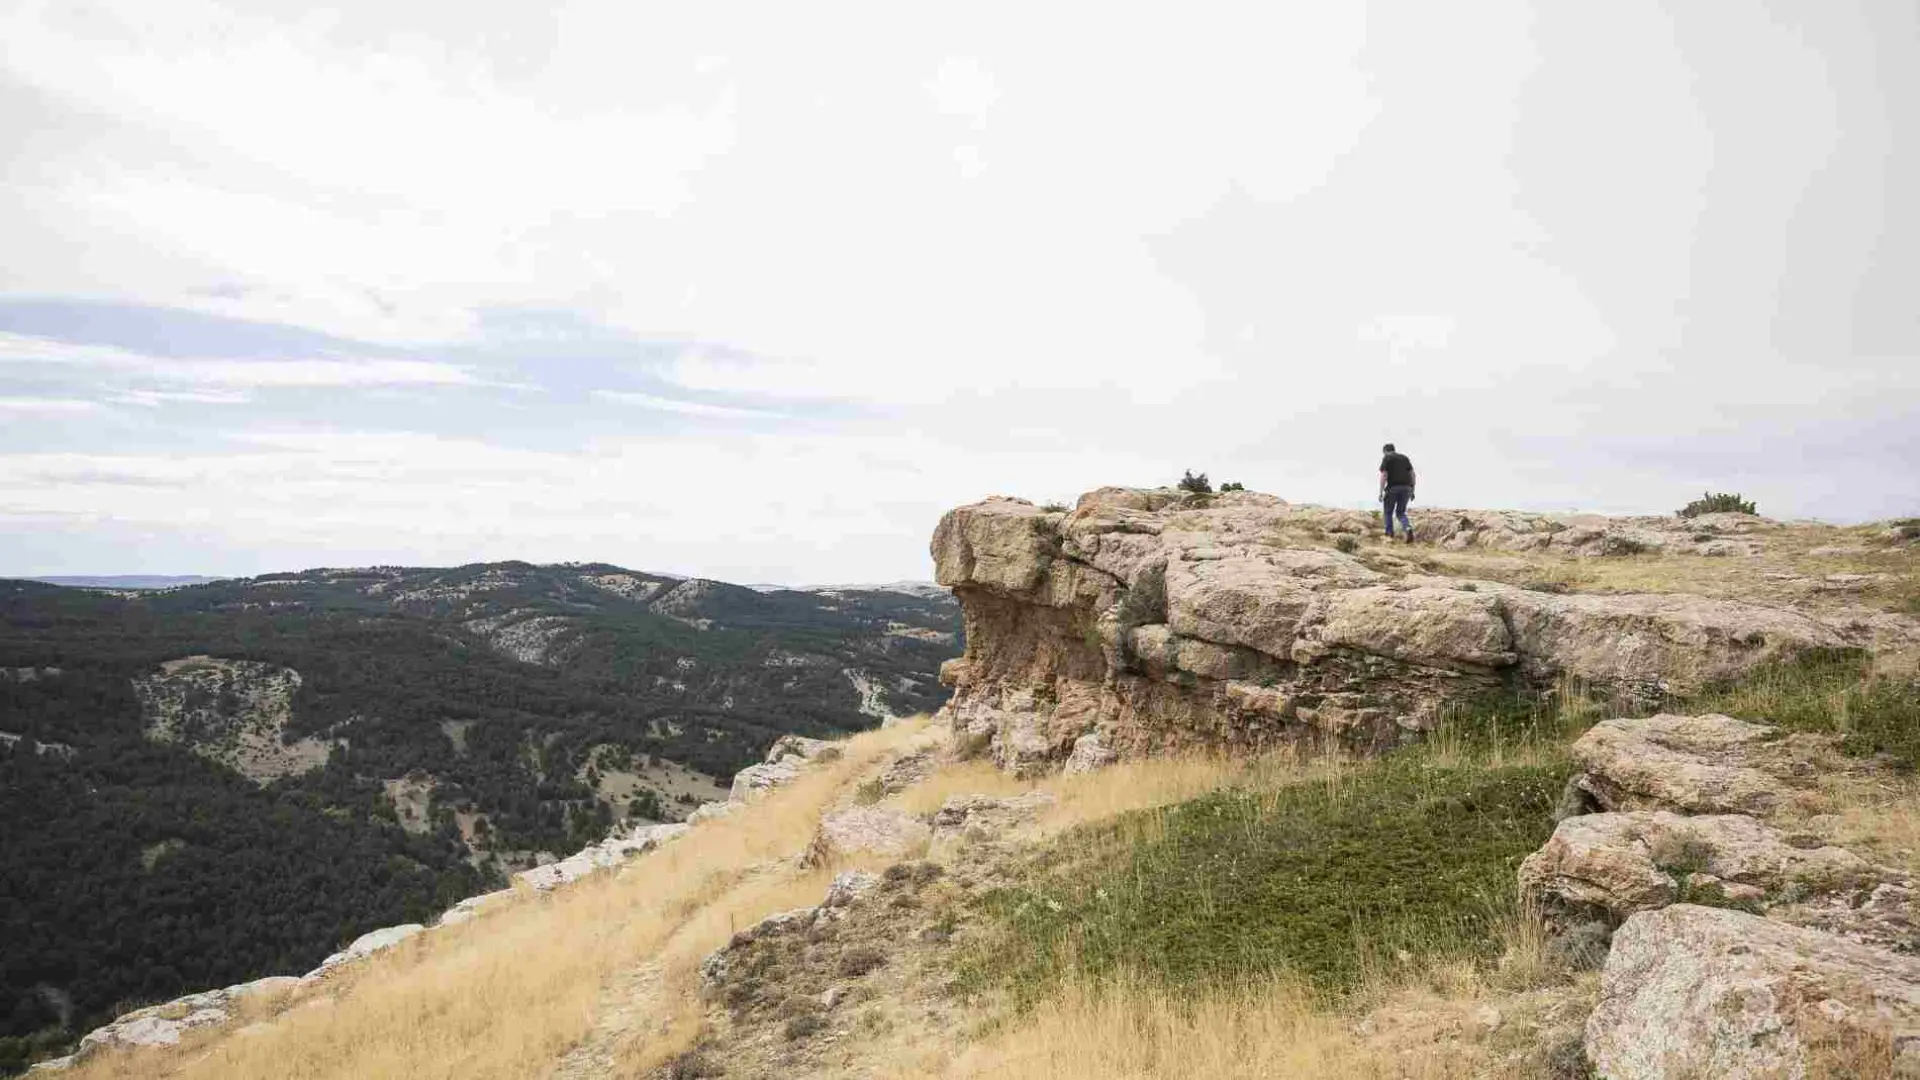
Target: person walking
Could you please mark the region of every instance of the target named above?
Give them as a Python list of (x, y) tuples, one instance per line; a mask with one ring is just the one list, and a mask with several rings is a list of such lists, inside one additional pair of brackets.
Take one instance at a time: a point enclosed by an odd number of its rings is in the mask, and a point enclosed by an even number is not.
[(1413, 530), (1407, 515), (1408, 504), (1414, 498), (1416, 475), (1411, 459), (1397, 451), (1393, 443), (1383, 445), (1383, 457), (1379, 466), (1380, 494), (1386, 536), (1390, 541), (1395, 538), (1394, 521), (1397, 514), (1406, 542), (1413, 543)]

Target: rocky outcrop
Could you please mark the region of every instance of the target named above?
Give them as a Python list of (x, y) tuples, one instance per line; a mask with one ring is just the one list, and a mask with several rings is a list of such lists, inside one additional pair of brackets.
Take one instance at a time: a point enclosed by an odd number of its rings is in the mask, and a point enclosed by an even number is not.
[(843, 920), (853, 905), (880, 884), (882, 878), (870, 872), (856, 870), (839, 873), (831, 882), (820, 904), (814, 907), (796, 909), (769, 916), (747, 929), (736, 932), (725, 946), (708, 955), (700, 966), (701, 991), (710, 994), (726, 985), (735, 975), (732, 962), (744, 949), (756, 942), (781, 935), (806, 933), (814, 927)]
[(685, 822), (636, 826), (624, 833), (617, 833), (599, 844), (592, 845), (569, 857), (516, 874), (514, 879), (536, 890), (545, 891), (574, 881), (600, 870), (610, 868), (654, 849), (683, 835), (691, 826)]
[(1042, 791), (1033, 791), (1018, 796), (1000, 797), (978, 794), (958, 795), (948, 798), (932, 819), (932, 836), (937, 840), (958, 838), (991, 839), (1032, 821), (1058, 801), (1052, 794)]
[(1739, 815), (1682, 816), (1664, 810), (1584, 815), (1562, 821), (1546, 845), (1523, 862), (1518, 875), (1522, 892), (1549, 911), (1605, 916), (1616, 922), (1638, 911), (1657, 909), (1686, 899), (1761, 909), (1832, 895), (1841, 908), (1852, 908), (1889, 877), (1852, 852), (1807, 837), (1787, 835), (1753, 818)]
[(832, 742), (792, 735), (779, 737), (769, 750), (763, 762), (742, 770), (735, 775), (729, 799), (733, 803), (742, 803), (765, 792), (789, 783), (798, 778), (809, 764), (833, 759), (842, 752)]
[(1730, 910), (1681, 905), (1635, 915), (1617, 931), (1601, 985), (1601, 998), (1586, 1027), (1586, 1052), (1598, 1074), (1614, 1080), (1652, 1080), (1680, 1076), (1728, 1078), (1920, 1075), (1920, 959), (1862, 945), (1833, 935)]
[[(1762, 662), (1849, 643), (1838, 630), (1792, 611), (1682, 595), (1557, 595), (1503, 584), (1429, 576), (1393, 554), (1364, 557), (1335, 549), (1334, 539), (1372, 528), (1365, 513), (1296, 506), (1254, 492), (1209, 496), (1110, 488), (1085, 494), (1072, 512), (1042, 509), (1022, 500), (997, 498), (949, 511), (932, 540), (939, 582), (952, 588), (964, 608), (967, 652), (940, 673), (956, 693), (944, 713), (960, 740), (1019, 774), (1051, 768), (1072, 756), (1084, 737), (1122, 757), (1199, 745), (1245, 750), (1303, 738), (1333, 737), (1362, 749), (1387, 747), (1425, 733), (1452, 704), (1572, 677), (1627, 697), (1652, 697), (1738, 674)], [(1596, 550), (1625, 535), (1619, 525), (1529, 515), (1426, 512), (1423, 538), (1460, 546)], [(1688, 533), (1758, 535), (1774, 527), (1756, 520), (1699, 522)], [(1635, 525), (1664, 545), (1671, 526)]]
[(1664, 809), (1690, 813), (1722, 813), (1769, 814), (1791, 800), (1795, 792), (1810, 787), (1822, 763), (1838, 768), (1832, 737), (1787, 733), (1775, 727), (1744, 722), (1721, 715), (1685, 716), (1662, 714), (1647, 718), (1603, 720), (1574, 743), (1571, 753), (1582, 771), (1575, 782), (1606, 810)]
[(824, 815), (813, 840), (801, 859), (804, 866), (825, 866), (841, 859), (862, 855), (898, 858), (916, 854), (925, 848), (931, 837), (931, 831), (927, 823), (906, 812), (884, 806), (850, 806), (831, 811)]

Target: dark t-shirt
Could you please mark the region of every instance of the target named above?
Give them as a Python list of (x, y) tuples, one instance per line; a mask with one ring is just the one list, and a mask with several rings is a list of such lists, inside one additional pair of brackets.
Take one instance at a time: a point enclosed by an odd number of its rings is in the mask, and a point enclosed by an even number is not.
[(1411, 486), (1414, 482), (1414, 470), (1411, 460), (1404, 454), (1394, 452), (1385, 454), (1380, 465), (1380, 471), (1385, 473), (1387, 486)]

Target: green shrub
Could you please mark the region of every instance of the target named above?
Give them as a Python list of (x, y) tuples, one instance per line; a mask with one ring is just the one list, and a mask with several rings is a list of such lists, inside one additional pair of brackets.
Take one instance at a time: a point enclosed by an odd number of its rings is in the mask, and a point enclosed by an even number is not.
[(1690, 518), (1709, 513), (1724, 513), (1757, 514), (1756, 505), (1751, 501), (1747, 501), (1737, 494), (1723, 493), (1703, 493), (1702, 497), (1689, 503), (1676, 512), (1680, 518)]
[(1056, 501), (1050, 501), (1042, 504), (1041, 509), (1046, 512), (1069, 512), (1071, 508), (1064, 503)]
[(1352, 554), (1358, 551), (1360, 547), (1360, 541), (1352, 535), (1339, 535), (1334, 542), (1334, 548), (1343, 553)]
[(1164, 564), (1155, 564), (1142, 571), (1117, 606), (1116, 615), (1123, 629), (1165, 622), (1167, 617), (1165, 574)]
[(1247, 490), (1243, 484), (1238, 482), (1223, 482), (1219, 488), (1220, 493), (1235, 492), (1243, 492)]
[(995, 929), (962, 963), (962, 986), (1011, 988), (1017, 1000), (1034, 1001), (1072, 967), (1095, 978), (1126, 970), (1175, 984), (1226, 981), (1278, 971), (1296, 972), (1330, 993), (1355, 988), (1372, 967), (1439, 955), (1491, 958), (1501, 948), (1494, 924), (1513, 905), (1516, 864), (1552, 834), (1554, 804), (1570, 770), (1565, 766), (1443, 767), (1411, 752), (1364, 764), (1337, 784), (1299, 783), (1268, 791), (1231, 790), (1077, 829), (1058, 841), (1019, 885), (995, 890), (979, 902)]
[(826, 1023), (820, 1016), (809, 1013), (793, 1017), (785, 1024), (784, 1035), (788, 1041), (796, 1041), (818, 1032), (826, 1027)]
[(886, 788), (882, 779), (875, 777), (866, 780), (857, 785), (854, 795), (854, 802), (859, 805), (871, 805), (878, 802), (886, 796)]
[(1740, 679), (1679, 700), (1669, 710), (1722, 713), (1754, 722), (1774, 724), (1790, 730), (1841, 734), (1843, 751), (1860, 756), (1884, 754), (1906, 769), (1920, 768), (1920, 682), (1907, 678), (1875, 674), (1870, 657), (1858, 649), (1818, 650), (1798, 659), (1757, 669)]
[(1205, 473), (1195, 474), (1189, 469), (1176, 486), (1181, 490), (1196, 494), (1211, 494), (1213, 489)]
[(841, 975), (851, 977), (858, 977), (877, 969), (886, 963), (886, 956), (876, 948), (868, 946), (858, 946), (847, 951), (840, 958), (838, 969)]

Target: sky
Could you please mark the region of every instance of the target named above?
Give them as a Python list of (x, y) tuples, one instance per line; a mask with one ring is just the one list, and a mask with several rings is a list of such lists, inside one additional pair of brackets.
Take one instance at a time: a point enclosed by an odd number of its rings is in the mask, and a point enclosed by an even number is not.
[(1707, 489), (1743, 492), (1770, 515), (1850, 521), (1920, 514), (1920, 6), (1886, 2), (1021, 4), (346, 3), (192, 0), (0, 0), (0, 575), (265, 572), (318, 566), (584, 560), (752, 583), (817, 584), (931, 578), (927, 542), (942, 510), (994, 493), (1063, 501), (1102, 484), (1163, 485), (1191, 469), (1296, 501), (1368, 506), (1383, 441), (1411, 454), (1422, 478), (1417, 505), (1666, 513)]

